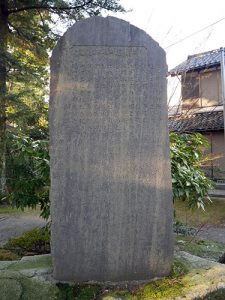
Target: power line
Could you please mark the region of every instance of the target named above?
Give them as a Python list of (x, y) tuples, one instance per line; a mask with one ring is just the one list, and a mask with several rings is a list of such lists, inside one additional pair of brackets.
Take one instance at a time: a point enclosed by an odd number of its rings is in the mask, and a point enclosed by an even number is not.
[(205, 27), (189, 35), (188, 35), (181, 39), (173, 43), (166, 47), (164, 48), (167, 49), (177, 44), (182, 42), (187, 39), (205, 30), (215, 25), (224, 20), (225, 20), (225, 17), (221, 19), (209, 25), (208, 25)]

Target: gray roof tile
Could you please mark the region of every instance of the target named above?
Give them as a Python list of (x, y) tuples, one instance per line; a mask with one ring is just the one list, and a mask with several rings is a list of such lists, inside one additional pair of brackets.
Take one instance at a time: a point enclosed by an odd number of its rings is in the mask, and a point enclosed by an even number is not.
[(169, 117), (168, 125), (170, 131), (183, 132), (200, 132), (215, 131), (224, 130), (224, 126), (223, 111), (213, 111), (209, 112), (206, 112), (196, 113), (189, 116), (176, 115)]
[(188, 59), (171, 70), (169, 71), (169, 75), (173, 76), (177, 75), (181, 75), (182, 73), (200, 70), (205, 69), (207, 69), (220, 66), (221, 53), (219, 48), (215, 50), (209, 51), (193, 55), (188, 56)]

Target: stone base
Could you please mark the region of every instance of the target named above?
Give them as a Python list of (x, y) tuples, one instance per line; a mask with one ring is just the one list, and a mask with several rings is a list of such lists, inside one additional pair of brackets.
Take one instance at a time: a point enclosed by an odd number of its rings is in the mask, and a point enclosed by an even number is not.
[[(0, 300), (26, 300), (30, 299), (35, 300), (60, 300), (65, 290), (60, 287), (55, 281), (51, 279), (52, 267), (50, 254), (37, 256), (25, 257), (19, 261), (0, 261)], [(180, 251), (175, 254), (175, 259), (185, 265), (190, 271), (180, 281), (182, 288), (174, 289), (175, 293), (174, 296), (171, 291), (171, 285), (169, 286), (168, 297), (164, 297), (167, 291), (165, 289), (161, 296), (157, 293), (157, 299), (177, 300), (185, 298), (186, 300), (203, 299), (225, 299), (225, 265), (211, 261)], [(152, 283), (141, 285), (141, 288), (135, 288), (135, 292), (131, 295), (128, 291), (123, 291), (123, 299), (137, 299), (136, 292), (139, 296), (138, 299), (141, 299), (142, 292), (146, 294), (152, 284)], [(114, 300), (118, 299), (114, 285), (113, 292), (104, 293), (100, 300)], [(118, 287), (118, 293), (121, 293), (121, 283), (116, 283), (116, 288)], [(129, 290), (133, 287), (129, 281), (126, 286)], [(151, 299), (150, 297), (148, 298), (143, 294), (143, 299)], [(90, 289), (90, 281), (86, 287)], [(154, 285), (157, 286), (157, 280)], [(141, 282), (135, 282), (139, 285)], [(66, 287), (69, 289), (73, 287)]]

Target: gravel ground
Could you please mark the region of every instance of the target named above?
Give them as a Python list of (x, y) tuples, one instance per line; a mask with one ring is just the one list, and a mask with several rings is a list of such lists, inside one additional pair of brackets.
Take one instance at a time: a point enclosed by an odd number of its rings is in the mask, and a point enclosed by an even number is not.
[[(43, 219), (37, 216), (31, 215), (22, 215), (0, 214), (0, 247), (6, 243), (9, 238), (21, 236), (22, 232), (36, 227), (42, 227), (47, 223)], [(197, 236), (203, 239), (207, 239), (213, 241), (225, 243), (225, 225), (217, 227), (208, 225), (198, 230)]]
[(0, 214), (0, 247), (4, 245), (7, 241), (9, 238), (21, 236), (23, 232), (23, 231), (38, 227), (44, 226), (46, 223), (43, 219), (37, 216), (29, 215), (20, 215)]
[(204, 239), (211, 240), (217, 242), (225, 243), (225, 226), (221, 226), (217, 227), (208, 225), (201, 228), (201, 229), (197, 234), (197, 236), (202, 238)]

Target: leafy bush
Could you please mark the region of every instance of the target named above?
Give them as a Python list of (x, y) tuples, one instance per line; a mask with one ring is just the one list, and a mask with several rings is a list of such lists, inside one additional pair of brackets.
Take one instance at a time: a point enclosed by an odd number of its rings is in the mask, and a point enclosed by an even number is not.
[(210, 199), (208, 195), (208, 191), (213, 187), (212, 181), (206, 176), (201, 167), (204, 156), (203, 151), (208, 146), (208, 142), (202, 135), (198, 133), (192, 134), (186, 134), (170, 133), (170, 152), (172, 175), (173, 197), (173, 201), (180, 199), (187, 202), (189, 208), (200, 208), (204, 209), (205, 201)]
[(50, 182), (49, 175), (49, 163), (48, 142), (46, 139), (40, 140), (34, 140), (33, 138), (26, 136), (21, 133), (17, 134), (10, 133), (8, 134), (7, 173), (7, 185), (9, 194), (9, 198), (13, 206), (23, 209), (26, 207), (36, 208), (36, 205), (40, 205), (41, 212), (41, 216), (46, 219), (50, 216), (49, 191)]
[[(36, 205), (40, 205), (41, 211), (41, 216), (47, 219), (50, 214), (50, 208), (49, 191), (50, 181), (48, 143), (48, 139), (35, 139), (20, 133), (15, 134), (11, 133), (8, 135), (7, 172), (7, 182), (9, 197), (13, 206), (23, 209), (26, 207), (36, 208)], [(207, 141), (200, 133), (192, 134), (184, 134), (170, 133), (170, 151), (172, 175), (173, 195), (173, 200), (179, 199), (187, 201), (188, 208), (200, 208), (204, 209), (204, 204), (207, 198), (209, 201), (208, 190), (212, 188), (212, 182), (205, 174), (201, 168), (203, 157), (203, 149), (209, 145)]]
[(50, 231), (45, 227), (43, 228), (36, 228), (31, 230), (25, 231), (21, 237), (13, 238), (12, 238), (8, 241), (4, 247), (6, 249), (15, 251), (19, 254), (22, 255), (20, 254), (26, 255), (28, 251), (30, 254), (30, 252), (38, 254), (43, 254), (50, 253)]
[(176, 219), (176, 215), (175, 218), (175, 219), (173, 223), (173, 231), (177, 234), (183, 235), (185, 236), (190, 235), (194, 235), (196, 233), (196, 229), (188, 226), (180, 221)]

